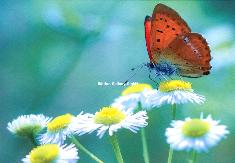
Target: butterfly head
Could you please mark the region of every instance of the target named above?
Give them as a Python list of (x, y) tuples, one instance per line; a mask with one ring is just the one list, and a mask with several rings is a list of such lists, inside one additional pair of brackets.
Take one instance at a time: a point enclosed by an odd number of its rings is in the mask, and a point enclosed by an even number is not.
[(145, 22), (148, 21), (152, 20), (151, 19), (151, 17), (147, 15), (145, 18)]
[(171, 63), (167, 61), (160, 61), (156, 64), (152, 63), (147, 64), (147, 67), (149, 67), (149, 69), (153, 70), (156, 75), (157, 76), (161, 77), (162, 76), (169, 76), (176, 75), (177, 73), (177, 67)]

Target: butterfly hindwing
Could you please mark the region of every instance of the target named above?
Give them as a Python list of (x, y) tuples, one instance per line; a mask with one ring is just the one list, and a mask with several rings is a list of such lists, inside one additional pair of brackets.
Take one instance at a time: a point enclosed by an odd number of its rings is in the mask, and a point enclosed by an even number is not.
[(162, 53), (162, 58), (169, 61), (173, 64), (177, 66), (179, 74), (182, 76), (191, 77), (199, 77), (203, 75), (207, 75), (208, 74), (211, 67), (210, 62), (211, 58), (210, 51), (209, 47), (206, 41), (200, 34), (196, 33), (188, 33), (183, 35), (182, 35), (175, 38)]

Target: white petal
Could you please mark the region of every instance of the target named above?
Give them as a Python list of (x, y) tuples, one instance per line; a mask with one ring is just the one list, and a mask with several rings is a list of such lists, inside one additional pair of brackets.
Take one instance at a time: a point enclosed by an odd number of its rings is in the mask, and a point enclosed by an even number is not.
[(207, 151), (210, 147), (214, 146), (223, 138), (230, 132), (227, 130), (225, 125), (219, 125), (219, 122), (214, 120), (209, 115), (207, 118), (203, 119), (201, 115), (200, 119), (209, 123), (210, 128), (207, 134), (204, 135), (200, 137), (189, 137), (184, 135), (182, 131), (182, 127), (184, 123), (191, 120), (191, 118), (186, 118), (185, 121), (179, 121), (181, 120), (176, 121), (172, 121), (171, 126), (173, 127), (165, 129), (167, 130), (165, 134), (167, 138), (167, 143), (169, 143), (171, 147), (175, 149), (176, 150), (188, 150), (186, 151), (193, 149), (199, 152), (203, 151)]

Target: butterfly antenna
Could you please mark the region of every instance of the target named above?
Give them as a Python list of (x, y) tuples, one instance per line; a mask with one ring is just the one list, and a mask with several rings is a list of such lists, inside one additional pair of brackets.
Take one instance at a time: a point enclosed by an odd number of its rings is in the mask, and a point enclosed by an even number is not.
[[(131, 80), (137, 73), (137, 71), (138, 73), (140, 69), (141, 70), (144, 66), (146, 64), (142, 64), (136, 68), (132, 68), (131, 70), (134, 71), (135, 69), (135, 72), (131, 75), (129, 77), (123, 84), (124, 86), (129, 80), (130, 82), (130, 78)], [(138, 69), (137, 70), (137, 68), (138, 68)]]
[(133, 68), (130, 69), (133, 71), (134, 71), (134, 70), (143, 68), (143, 66), (146, 66), (146, 63), (143, 63)]

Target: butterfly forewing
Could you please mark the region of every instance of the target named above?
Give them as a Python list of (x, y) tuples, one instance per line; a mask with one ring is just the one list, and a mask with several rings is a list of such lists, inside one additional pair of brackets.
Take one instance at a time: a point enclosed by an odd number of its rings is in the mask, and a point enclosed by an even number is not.
[(149, 57), (151, 64), (153, 61), (153, 56), (151, 52), (150, 45), (150, 38), (151, 34), (150, 36), (151, 28), (151, 18), (150, 16), (146, 16), (144, 24), (145, 28), (145, 34), (146, 46)]
[(181, 18), (177, 12), (170, 8), (162, 4), (157, 4), (152, 14), (151, 29), (150, 46), (152, 55), (155, 57), (154, 62), (156, 63), (158, 62), (158, 58), (161, 53), (164, 49), (168, 47), (168, 46), (176, 37), (190, 32), (190, 29), (185, 21)]

